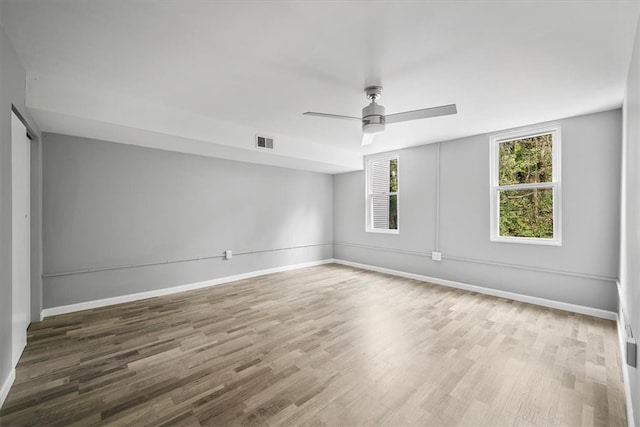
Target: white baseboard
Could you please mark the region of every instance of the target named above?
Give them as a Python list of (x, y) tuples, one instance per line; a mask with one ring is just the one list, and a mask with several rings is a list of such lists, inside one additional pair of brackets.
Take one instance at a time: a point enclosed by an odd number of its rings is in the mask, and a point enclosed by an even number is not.
[(7, 397), (11, 387), (12, 386), (15, 379), (16, 373), (15, 368), (10, 371), (10, 372), (8, 376), (4, 382), (1, 389), (0, 390), (0, 407), (1, 409)]
[(411, 273), (363, 264), (337, 259), (333, 262), (340, 264), (402, 277), (470, 291), (533, 304), (592, 316), (612, 320), (616, 320), (617, 314), (610, 311), (584, 306), (567, 303), (536, 297), (504, 291), (453, 281)]
[(334, 263), (334, 259), (327, 259), (316, 261), (284, 266), (261, 270), (194, 283), (138, 293), (90, 301), (68, 305), (49, 308), (42, 310), (41, 318), (101, 307), (144, 299), (187, 291), (199, 289), (269, 274), (325, 264)]
[(90, 301), (68, 305), (43, 309), (40, 317), (45, 318), (51, 316), (112, 305), (181, 292), (199, 289), (226, 283), (269, 274), (325, 264), (334, 262), (340, 264), (417, 280), (470, 291), (558, 309), (611, 320), (617, 320), (617, 313), (609, 311), (536, 297), (474, 285), (411, 273), (337, 259), (327, 259), (311, 262), (278, 267), (250, 272), (211, 280), (150, 291)]

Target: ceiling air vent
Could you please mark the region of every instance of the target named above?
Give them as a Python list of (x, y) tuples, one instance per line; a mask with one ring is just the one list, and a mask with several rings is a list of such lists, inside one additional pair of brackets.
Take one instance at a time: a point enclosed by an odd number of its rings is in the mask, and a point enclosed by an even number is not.
[(257, 148), (274, 150), (273, 149), (274, 147), (274, 143), (273, 138), (265, 136), (256, 135), (256, 146)]

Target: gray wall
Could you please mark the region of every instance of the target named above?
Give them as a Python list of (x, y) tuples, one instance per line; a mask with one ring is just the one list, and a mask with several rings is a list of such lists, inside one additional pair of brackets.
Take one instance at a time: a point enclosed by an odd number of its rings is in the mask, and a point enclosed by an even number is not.
[[(12, 104), (28, 122), (29, 126), (37, 133), (37, 129), (25, 109), (25, 86), (26, 76), (25, 71), (4, 32), (0, 26), (0, 387), (4, 384), (12, 368), (11, 359), (11, 345), (12, 277), (12, 235), (11, 176), (12, 172), (11, 157), (11, 112)], [(39, 234), (32, 238), (40, 240)], [(37, 276), (34, 283), (38, 282)]]
[[(624, 312), (625, 322), (631, 324), (635, 338), (640, 342), (640, 193), (640, 46), (640, 22), (636, 35), (633, 53), (628, 76), (624, 107), (622, 197), (622, 220), (620, 274), (621, 291), (620, 296), (621, 307)], [(627, 370), (636, 425), (640, 422), (640, 369), (627, 366), (623, 363), (623, 369)]]
[[(332, 258), (332, 179), (330, 175), (224, 160), (54, 134), (43, 134), (43, 303), (46, 308), (164, 288), (275, 267)], [(81, 274), (50, 275), (94, 268), (122, 267), (133, 264), (156, 264), (134, 268), (124, 268)], [(235, 252), (232, 260), (222, 260), (221, 255), (226, 248)], [(158, 265), (168, 260), (192, 260)]]
[[(363, 171), (334, 176), (334, 258), (382, 267), (568, 303), (612, 311), (617, 309), (616, 279), (618, 274), (621, 131), (621, 110), (613, 111), (560, 120), (562, 127), (562, 211), (563, 241), (560, 247), (491, 242), (489, 214), (489, 134), (440, 143), (440, 228), (436, 230), (436, 196), (437, 144), (400, 150), (400, 235), (365, 233), (365, 180)], [(429, 254), (436, 248), (436, 232), (439, 232), (439, 248), (444, 259), (440, 262), (432, 261)]]

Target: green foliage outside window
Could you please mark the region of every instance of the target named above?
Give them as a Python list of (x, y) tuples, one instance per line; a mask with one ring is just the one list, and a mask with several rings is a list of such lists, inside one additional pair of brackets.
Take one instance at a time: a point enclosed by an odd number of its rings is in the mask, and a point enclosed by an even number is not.
[[(553, 190), (549, 188), (533, 188), (529, 189), (499, 190), (500, 216), (500, 235), (514, 237), (553, 238)], [(508, 141), (499, 143), (499, 186), (552, 182), (552, 133), (538, 136)]]
[[(392, 194), (389, 200), (389, 229), (398, 230), (398, 223), (397, 194), (394, 195)], [(389, 190), (391, 193), (398, 193), (398, 160), (393, 158), (390, 162), (390, 166), (389, 170), (390, 176), (390, 186)]]

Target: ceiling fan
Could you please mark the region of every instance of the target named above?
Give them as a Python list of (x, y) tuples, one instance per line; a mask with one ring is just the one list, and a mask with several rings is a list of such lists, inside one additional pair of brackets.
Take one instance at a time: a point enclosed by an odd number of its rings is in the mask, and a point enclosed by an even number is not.
[(385, 124), (391, 124), (400, 122), (447, 115), (458, 113), (455, 104), (453, 104), (386, 115), (385, 114), (385, 107), (375, 102), (380, 98), (382, 90), (382, 86), (370, 86), (365, 89), (366, 97), (372, 102), (362, 110), (362, 118), (350, 116), (313, 112), (306, 112), (302, 115), (361, 121), (363, 133), (362, 145), (368, 145), (372, 143), (376, 134), (384, 132)]

